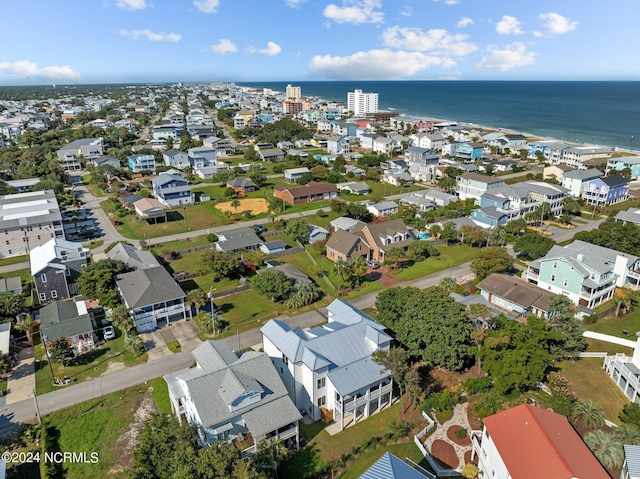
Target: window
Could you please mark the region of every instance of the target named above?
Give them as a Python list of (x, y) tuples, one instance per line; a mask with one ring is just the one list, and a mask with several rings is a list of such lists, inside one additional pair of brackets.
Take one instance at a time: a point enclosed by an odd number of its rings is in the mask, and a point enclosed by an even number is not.
[(559, 262), (555, 261), (553, 263), (553, 269), (557, 269), (558, 265), (558, 263)]
[(283, 354), (282, 357), (284, 364), (288, 366), (288, 357), (287, 359), (286, 355)]
[(46, 299), (46, 295), (45, 293), (41, 293), (40, 292), (39, 297), (41, 301), (45, 301)]
[(319, 389), (325, 387), (325, 378), (323, 377), (317, 380), (317, 388)]
[(46, 274), (41, 274), (41, 280), (44, 284), (45, 282), (46, 284), (47, 280)]
[(9, 245), (10, 243), (11, 242), (7, 240), (6, 242), (5, 240), (6, 245)]
[(71, 270), (68, 268), (66, 268), (65, 271), (65, 276), (71, 276)]
[(555, 274), (552, 274), (551, 277), (551, 282), (555, 282), (556, 277)]
[(52, 290), (51, 293), (51, 297), (52, 299), (56, 299), (58, 295), (57, 296), (57, 292), (56, 290)]
[(563, 286), (565, 287), (569, 286), (568, 285), (569, 280), (566, 277), (563, 281)]
[(321, 396), (323, 397), (318, 398), (317, 402), (317, 406), (320, 407), (321, 407), (325, 406), (326, 402), (326, 396)]

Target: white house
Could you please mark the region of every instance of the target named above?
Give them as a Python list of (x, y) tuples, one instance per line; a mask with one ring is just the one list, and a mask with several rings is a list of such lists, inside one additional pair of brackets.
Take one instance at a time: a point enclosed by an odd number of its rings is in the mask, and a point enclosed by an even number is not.
[(371, 354), (378, 349), (388, 350), (392, 339), (384, 331), (384, 327), (362, 312), (344, 301), (336, 299), (327, 307), (328, 323), (310, 330), (292, 329), (284, 322), (271, 319), (262, 329), (264, 350), (271, 358), (297, 408), (310, 416), (314, 421), (324, 417), (339, 422), (342, 428), (351, 421), (355, 422), (370, 415), (392, 402), (392, 380), (389, 373), (371, 359)]
[(383, 202), (369, 204), (366, 206), (368, 211), (377, 217), (381, 217), (388, 216), (394, 214), (398, 212), (398, 206), (395, 202), (391, 201), (381, 201)]
[(167, 383), (172, 410), (181, 421), (196, 425), (200, 444), (206, 445), (221, 441), (232, 441), (241, 450), (243, 457), (256, 454), (258, 444), (262, 441), (275, 441), (280, 440), (298, 450), (299, 446), (298, 422), (302, 417), (290, 398), (284, 385), (267, 354), (252, 351), (238, 355), (232, 351), (225, 341), (206, 341), (191, 352), (195, 360), (195, 367), (164, 377)]

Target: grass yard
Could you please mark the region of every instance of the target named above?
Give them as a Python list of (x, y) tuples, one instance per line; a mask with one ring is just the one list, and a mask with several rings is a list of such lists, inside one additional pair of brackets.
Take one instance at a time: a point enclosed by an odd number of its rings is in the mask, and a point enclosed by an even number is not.
[(567, 381), (577, 398), (586, 398), (591, 399), (599, 405), (603, 410), (607, 419), (614, 422), (619, 423), (618, 416), (625, 404), (630, 402), (614, 382), (602, 369), (603, 362), (603, 358), (582, 358), (575, 361), (563, 361), (558, 364), (561, 373)]
[(147, 382), (147, 384), (152, 390), (152, 394), (156, 404), (156, 406), (160, 414), (171, 414), (171, 407), (168, 390), (168, 386), (166, 382), (163, 378), (156, 378)]
[(633, 349), (627, 347), (604, 341), (587, 338), (587, 351), (592, 352), (605, 352), (610, 355), (614, 355), (618, 353), (623, 353), (629, 355), (633, 354)]
[(210, 244), (208, 240), (206, 235), (202, 235), (187, 239), (161, 243), (154, 243), (151, 249), (152, 253), (158, 255), (165, 249), (172, 251), (179, 251), (206, 245)]
[(168, 349), (175, 354), (176, 353), (178, 353), (182, 351), (179, 341), (175, 340), (176, 341), (171, 341), (166, 343)]
[[(609, 316), (599, 320), (594, 324), (585, 326), (585, 329), (601, 333), (620, 337), (634, 341), (636, 338), (635, 332), (640, 331), (640, 308), (637, 308), (634, 312), (622, 317)], [(622, 333), (624, 329), (629, 332), (628, 336)]]
[(20, 255), (18, 256), (13, 256), (6, 258), (0, 259), (0, 267), (2, 267), (20, 263), (24, 263), (28, 262), (28, 258), (27, 255)]
[(11, 278), (16, 276), (20, 276), (23, 289), (23, 294), (25, 298), (25, 305), (30, 306), (34, 304), (33, 301), (35, 301), (35, 304), (39, 304), (37, 295), (34, 290), (33, 296), (32, 297), (31, 292), (34, 287), (33, 278), (29, 268), (28, 268), (18, 270), (0, 274), (0, 277), (5, 278)]
[(403, 268), (400, 272), (394, 275), (399, 279), (407, 281), (413, 279), (452, 267), (472, 260), (478, 250), (462, 244), (448, 246), (443, 244), (435, 247), (440, 252), (440, 256), (428, 258), (423, 261), (415, 263), (411, 266)]
[[(115, 328), (116, 338), (104, 343), (92, 351), (76, 357), (74, 365), (65, 367), (61, 364), (52, 362), (53, 375), (58, 378), (69, 377), (71, 386), (117, 370), (146, 362), (149, 356), (145, 353), (137, 359), (133, 353), (124, 347), (124, 335), (119, 328)], [(44, 394), (65, 386), (54, 386), (51, 376), (51, 372), (44, 353), (44, 346), (40, 344), (34, 348), (36, 388), (37, 394)]]
[(103, 245), (105, 241), (101, 240), (93, 240), (95, 241), (91, 241), (87, 244), (83, 244), (83, 246), (87, 247), (90, 249), (94, 249), (99, 247)]

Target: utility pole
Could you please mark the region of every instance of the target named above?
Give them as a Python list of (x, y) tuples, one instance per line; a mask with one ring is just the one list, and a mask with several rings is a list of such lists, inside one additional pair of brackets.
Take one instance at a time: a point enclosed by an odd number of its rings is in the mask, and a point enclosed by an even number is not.
[(47, 360), (50, 370), (52, 378), (53, 383), (55, 384), (55, 378), (51, 362), (51, 359), (49, 351), (47, 346), (48, 338), (46, 335), (43, 335), (42, 338), (44, 342), (45, 352), (46, 352)]
[(211, 311), (211, 318), (212, 322), (213, 334), (215, 337), (216, 333), (216, 315), (214, 307), (213, 294), (212, 294), (215, 289), (213, 289), (210, 285), (210, 290), (209, 294)]
[(42, 424), (42, 422), (38, 404), (35, 389), (35, 387), (30, 394), (26, 396), (28, 398), (32, 396), (34, 400), (35, 409), (36, 411), (36, 415), (38, 419), (39, 424)]

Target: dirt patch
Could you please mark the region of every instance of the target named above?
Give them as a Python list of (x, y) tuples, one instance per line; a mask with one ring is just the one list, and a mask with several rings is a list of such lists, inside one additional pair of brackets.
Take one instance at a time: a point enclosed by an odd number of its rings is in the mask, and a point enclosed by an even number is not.
[(151, 395), (147, 393), (134, 415), (134, 419), (127, 429), (117, 440), (114, 449), (120, 451), (118, 461), (109, 473), (115, 474), (130, 470), (133, 465), (133, 453), (139, 439), (140, 431), (143, 426), (143, 422), (153, 413), (159, 412)]
[(477, 455), (472, 461), (471, 458), (472, 454), (472, 450), (470, 450), (465, 452), (464, 457), (465, 464), (472, 463), (476, 465), (478, 464), (478, 460)]
[(111, 362), (104, 373), (102, 373), (102, 376), (118, 371), (125, 369), (125, 366), (123, 362)]
[(231, 205), (231, 202), (224, 202), (216, 204), (215, 207), (223, 212), (228, 211), (232, 213), (241, 213), (245, 211), (251, 211), (252, 214), (268, 213), (268, 204), (265, 198), (245, 198), (243, 199), (239, 199), (240, 204), (237, 209)]
[(482, 422), (477, 413), (475, 407), (474, 403), (470, 402), (467, 407), (467, 418), (470, 425), (472, 429), (477, 430), (482, 429)]
[(457, 437), (455, 433), (459, 430), (464, 430), (464, 428), (458, 425), (449, 427), (447, 434), (448, 439), (457, 444), (461, 446), (471, 446), (471, 440), (468, 434), (461, 438), (461, 439)]
[(403, 282), (392, 274), (387, 267), (383, 266), (376, 270), (372, 270), (364, 276), (370, 281), (375, 281), (380, 283), (386, 287), (391, 287), (399, 285)]
[(457, 468), (459, 464), (459, 460), (453, 446), (442, 440), (438, 439), (434, 441), (431, 447), (431, 453), (444, 467), (448, 467), (453, 469)]

